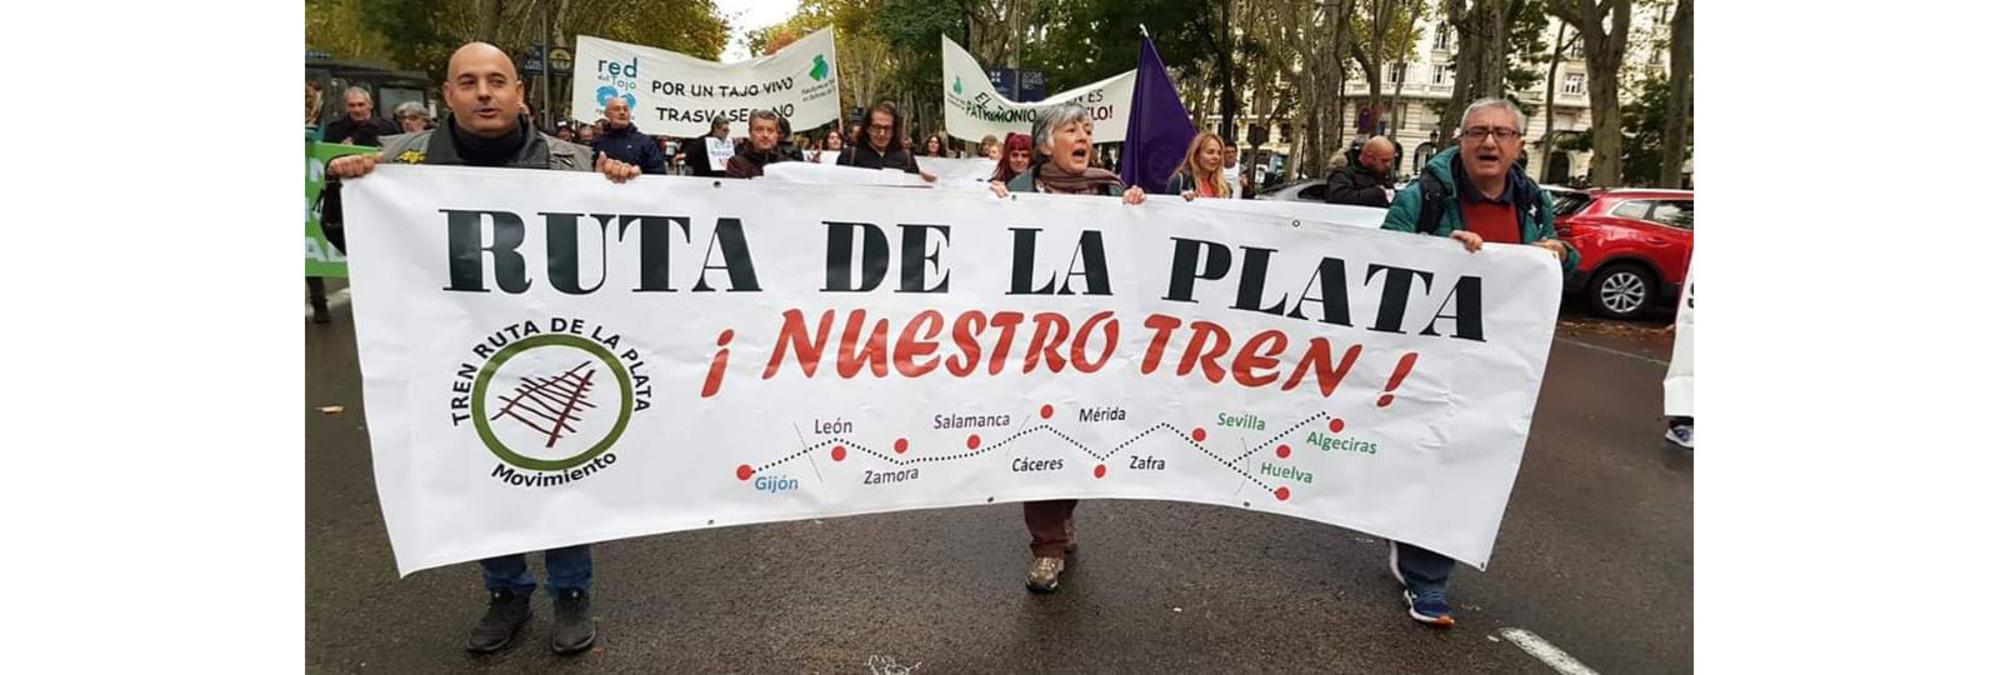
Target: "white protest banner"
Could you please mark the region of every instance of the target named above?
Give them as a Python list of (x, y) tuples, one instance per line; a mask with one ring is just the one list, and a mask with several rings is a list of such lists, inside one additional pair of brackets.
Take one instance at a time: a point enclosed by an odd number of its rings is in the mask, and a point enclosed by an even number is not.
[(936, 186), (942, 189), (973, 190), (987, 190), (997, 164), (995, 160), (987, 158), (960, 158), (916, 157), (920, 169), (928, 171), (937, 177)]
[(765, 164), (763, 179), (775, 183), (836, 185), (862, 185), (908, 187), (931, 187), (920, 176), (899, 170), (875, 169), (824, 163), (787, 161)]
[(946, 130), (952, 136), (977, 143), (989, 134), (1003, 140), (1009, 132), (1031, 134), (1034, 117), (1043, 109), (1072, 99), (1082, 104), (1091, 112), (1094, 144), (1124, 141), (1136, 74), (1135, 70), (1070, 90), (1053, 94), (1041, 102), (1017, 103), (1002, 97), (993, 87), (985, 71), (975, 59), (954, 41), (941, 35), (943, 70), (943, 89)]
[(716, 138), (712, 136), (703, 136), (707, 159), (712, 171), (724, 171), (733, 155), (735, 147), (733, 142), (729, 139)]
[(399, 569), (404, 573), (493, 555), (691, 529), (904, 510), (1065, 498), (1160, 499), (1236, 507), (1332, 523), (1486, 565), (1518, 469), (1553, 332), (1561, 277), (1554, 259), (1535, 248), (1495, 244), (1474, 255), (1450, 240), (1368, 229), (1295, 227), (1291, 220), (1203, 208), (1167, 198), (1129, 206), (1115, 198), (795, 184), (649, 176), (616, 185), (593, 173), (384, 165), (346, 187), (353, 303), (377, 485)]
[(709, 132), (712, 119), (730, 120), (732, 133), (747, 137), (747, 115), (754, 109), (770, 109), (788, 118), (795, 129), (807, 129), (840, 119), (840, 107), (834, 34), (831, 28), (818, 30), (771, 55), (743, 62), (722, 64), (674, 52), (587, 36), (578, 36), (572, 90), (572, 115), (587, 120), (602, 116), (604, 104), (613, 98), (625, 98), (632, 107), (632, 119), (643, 132), (693, 138)]
[(1691, 255), (1688, 269), (1684, 279), (1684, 286), (1678, 305), (1675, 327), (1675, 333), (1668, 371), (1663, 383), (1664, 392), (1663, 401), (1664, 415), (1672, 417), (1694, 417), (1694, 292), (1695, 266)]

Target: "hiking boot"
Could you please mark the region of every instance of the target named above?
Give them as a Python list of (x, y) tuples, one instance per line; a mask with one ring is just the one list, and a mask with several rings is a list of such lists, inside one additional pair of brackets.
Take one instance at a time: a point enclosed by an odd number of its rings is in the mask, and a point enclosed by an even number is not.
[(1065, 554), (1074, 554), (1078, 548), (1078, 539), (1077, 530), (1073, 518), (1064, 522), (1064, 527), (1067, 544), (1065, 548)]
[(1065, 568), (1064, 560), (1059, 557), (1042, 557), (1034, 559), (1027, 582), (1028, 589), (1034, 592), (1043, 593), (1050, 593), (1056, 590), (1059, 576)]
[(1428, 591), (1420, 595), (1414, 591), (1406, 589), (1402, 592), (1409, 609), (1409, 614), (1414, 620), (1440, 628), (1448, 629), (1455, 625), (1455, 621), (1450, 614), (1450, 608), (1442, 591)]
[(590, 615), (590, 602), (588, 592), (571, 589), (558, 591), (554, 600), (554, 625), (551, 643), (554, 651), (559, 654), (573, 654), (586, 650), (593, 644), (595, 636), (594, 622)]
[(467, 644), (467, 650), (477, 653), (489, 653), (497, 651), (507, 646), (521, 627), (533, 616), (528, 594), (505, 590), (492, 591), (486, 613), (473, 629)]

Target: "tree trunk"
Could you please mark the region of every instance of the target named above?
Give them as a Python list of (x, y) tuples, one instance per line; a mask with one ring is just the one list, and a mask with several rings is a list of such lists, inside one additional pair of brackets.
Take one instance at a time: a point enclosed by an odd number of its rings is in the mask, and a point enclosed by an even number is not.
[[(1598, 0), (1604, 4), (1587, 0), (1551, 0), (1548, 4), (1549, 13), (1578, 29), (1585, 47), (1587, 87), (1592, 114), (1592, 138), (1591, 183), (1604, 187), (1616, 187), (1622, 185), (1622, 110), (1619, 98), (1618, 76), (1624, 55), (1630, 23), (1631, 0)], [(1609, 29), (1605, 26), (1606, 16), (1611, 20)]]
[(504, 8), (504, 0), (485, 0), (480, 15), (479, 31), (477, 35), (477, 40), (495, 44), (500, 43), (499, 32), (503, 22)]
[(1507, 53), (1506, 16), (1511, 0), (1472, 0), (1469, 9), (1465, 0), (1448, 0), (1446, 11), (1449, 21), (1459, 33), (1459, 43), (1455, 58), (1456, 69), (1453, 92), (1439, 123), (1439, 145), (1447, 144), (1455, 138), (1457, 124), (1467, 105), (1479, 98), (1504, 96), (1505, 73), (1508, 66)]
[(1555, 115), (1555, 98), (1558, 85), (1557, 78), (1563, 60), (1562, 55), (1569, 46), (1569, 41), (1565, 40), (1566, 24), (1558, 23), (1558, 35), (1553, 43), (1550, 67), (1545, 87), (1544, 124), (1544, 133), (1541, 139), (1541, 158), (1542, 176), (1545, 180), (1549, 178), (1548, 169), (1554, 143), (1552, 134)]
[(1681, 169), (1686, 157), (1690, 122), (1693, 116), (1692, 88), (1691, 84), (1693, 40), (1693, 0), (1679, 0), (1672, 22), (1672, 28), (1669, 83), (1670, 91), (1662, 143), (1662, 159), (1658, 183), (1662, 187), (1682, 187), (1682, 174)]
[(1238, 100), (1236, 88), (1233, 45), (1235, 41), (1230, 29), (1231, 3), (1221, 2), (1219, 26), (1210, 32), (1211, 45), (1216, 47), (1220, 81), (1222, 128), (1224, 136), (1235, 137)]

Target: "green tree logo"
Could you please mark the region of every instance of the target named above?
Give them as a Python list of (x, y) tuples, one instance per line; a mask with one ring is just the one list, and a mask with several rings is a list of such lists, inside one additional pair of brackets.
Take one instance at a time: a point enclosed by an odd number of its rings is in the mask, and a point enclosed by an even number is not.
[(823, 81), (830, 71), (823, 54), (815, 56), (813, 66), (809, 72), (809, 76), (815, 81)]
[(962, 81), (960, 77), (954, 75), (954, 79), (952, 88), (954, 95), (962, 95), (963, 92)]

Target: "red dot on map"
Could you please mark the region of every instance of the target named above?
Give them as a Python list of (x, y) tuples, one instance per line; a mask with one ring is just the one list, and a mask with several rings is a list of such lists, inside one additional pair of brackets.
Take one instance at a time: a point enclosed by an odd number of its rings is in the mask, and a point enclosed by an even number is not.
[(906, 452), (908, 448), (908, 440), (903, 438), (898, 438), (894, 444), (894, 451), (899, 454), (902, 454)]
[(1275, 492), (1276, 498), (1280, 501), (1285, 501), (1289, 499), (1290, 493), (1288, 487), (1279, 487)]
[(1204, 428), (1198, 427), (1192, 431), (1191, 437), (1197, 442), (1205, 441), (1206, 433)]
[(1044, 419), (1048, 419), (1052, 417), (1054, 410), (1051, 405), (1045, 404), (1040, 408), (1040, 416)]
[(746, 464), (738, 467), (736, 471), (736, 474), (739, 480), (749, 480), (754, 473), (753, 468)]
[(734, 332), (733, 329), (726, 329), (720, 333), (717, 342), (717, 346), (727, 346), (733, 339)]
[(1106, 474), (1107, 470), (1106, 465), (1100, 464), (1095, 467), (1093, 472), (1095, 477), (1102, 479)]
[(832, 450), (831, 456), (834, 461), (843, 461), (847, 454), (844, 446), (836, 445)]
[(977, 449), (980, 444), (980, 438), (976, 433), (968, 437), (966, 444), (968, 449)]
[(1281, 444), (1276, 451), (1277, 456), (1282, 459), (1284, 458), (1288, 458), (1291, 453), (1291, 449), (1289, 445)]
[(1377, 401), (1378, 407), (1386, 407), (1394, 401), (1394, 396), (1385, 394), (1379, 397)]
[(1344, 428), (1344, 420), (1337, 418), (1330, 420), (1328, 427), (1331, 433), (1340, 433)]

